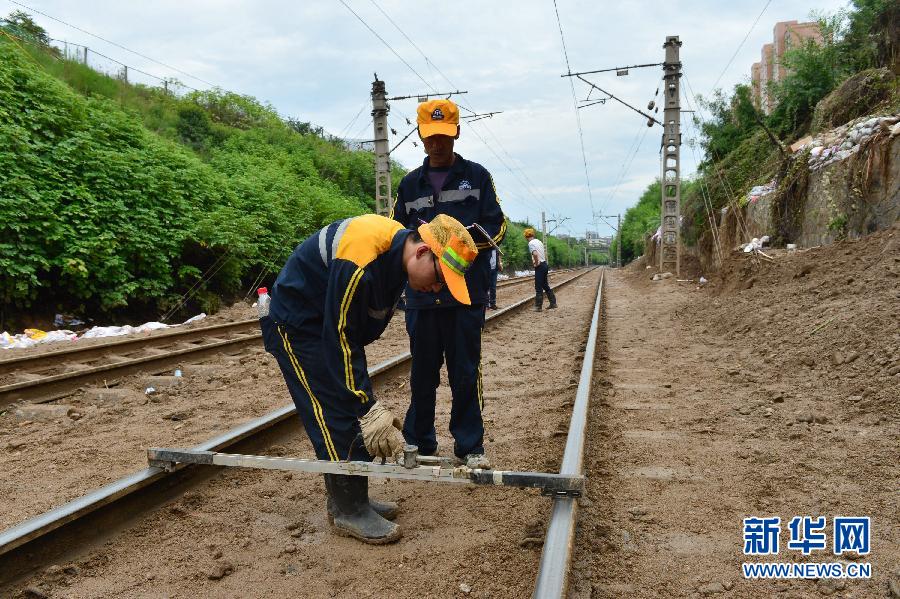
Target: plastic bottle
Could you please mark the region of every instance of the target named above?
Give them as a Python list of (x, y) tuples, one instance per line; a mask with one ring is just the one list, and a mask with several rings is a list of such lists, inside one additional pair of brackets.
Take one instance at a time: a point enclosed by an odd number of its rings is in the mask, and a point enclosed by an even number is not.
[(257, 307), (259, 318), (262, 318), (268, 315), (269, 311), (270, 299), (271, 299), (268, 293), (268, 289), (265, 287), (260, 287), (257, 292), (258, 294), (258, 298)]

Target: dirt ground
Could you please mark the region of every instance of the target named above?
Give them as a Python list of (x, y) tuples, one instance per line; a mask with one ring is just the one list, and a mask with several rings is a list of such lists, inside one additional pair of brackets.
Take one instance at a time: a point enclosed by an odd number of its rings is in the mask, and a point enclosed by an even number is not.
[[(897, 597), (900, 569), (900, 227), (859, 240), (793, 253), (773, 250), (774, 263), (736, 253), (704, 289), (670, 279), (652, 283), (642, 265), (607, 272), (606, 300), (586, 449), (588, 490), (581, 502), (569, 596), (578, 598), (647, 597)], [(55, 566), (23, 584), (52, 596), (81, 597), (303, 596), (366, 597), (528, 597), (532, 591), (549, 502), (535, 493), (393, 482), (374, 485), (374, 494), (400, 500), (405, 537), (396, 545), (374, 549), (330, 534), (324, 519), (321, 482), (300, 476), (231, 470), (139, 522), (132, 530)], [(593, 274), (561, 291), (561, 311), (516, 314), (484, 339), (488, 452), (505, 468), (552, 470), (558, 468), (596, 282)], [(826, 550), (806, 556), (787, 547), (790, 518), (826, 516), (829, 544), (834, 516), (871, 516), (871, 553), (855, 561), (872, 564), (872, 580), (745, 581), (740, 563), (772, 561), (848, 562)], [(743, 555), (743, 517), (779, 516), (782, 521), (781, 554), (760, 559)], [(232, 377), (211, 383), (222, 419), (228, 419), (232, 398), (270, 388), (288, 398), (269, 370), (252, 382), (237, 365)], [(446, 448), (449, 399), (443, 387), (439, 395), (439, 439)], [(309, 445), (300, 434), (271, 453), (308, 456)], [(395, 407), (406, 401), (406, 387), (397, 382), (377, 392)], [(239, 358), (257, 368), (254, 356)], [(168, 444), (182, 439), (172, 430)]]
[[(45, 422), (21, 423), (14, 416), (18, 403), (0, 409), (0, 524), (1, 530), (73, 499), (129, 473), (146, 467), (146, 447), (189, 447), (291, 402), (285, 384), (271, 385), (272, 378), (280, 375), (274, 360), (262, 350), (261, 346), (202, 362), (201, 368), (192, 370), (185, 363), (182, 387), (158, 388), (156, 394), (144, 395), (148, 377), (136, 375), (124, 379), (117, 387), (132, 390), (134, 394), (120, 402), (100, 402), (87, 389), (52, 403), (74, 407), (82, 417), (77, 420), (65, 417)], [(402, 312), (394, 318), (382, 338), (366, 349), (370, 367), (409, 350)], [(237, 305), (217, 315), (217, 322), (249, 319), (256, 311), (248, 306)], [(498, 289), (498, 303), (510, 303), (528, 294), (528, 284)], [(58, 344), (54, 343), (24, 351), (38, 350)]]
[[(900, 320), (900, 228), (863, 239), (797, 253), (773, 252), (776, 262), (755, 264), (747, 255), (735, 255), (707, 290), (669, 280), (652, 283), (642, 266), (608, 278), (602, 374), (608, 383), (593, 397), (589, 453), (589, 500), (582, 505), (572, 595), (578, 597), (895, 597), (900, 579)], [(829, 544), (833, 516), (871, 516), (871, 553), (857, 561), (872, 563), (872, 579), (775, 582), (744, 580), (740, 563), (770, 561), (847, 562), (825, 550), (807, 556), (787, 548), (789, 519), (803, 515), (827, 517)], [(781, 516), (781, 554), (764, 559), (743, 555), (743, 517)]]
[[(330, 533), (325, 517), (321, 478), (272, 472), (229, 470), (137, 523), (134, 528), (50, 568), (16, 588), (14, 592), (30, 588), (50, 596), (81, 597), (285, 597), (446, 597), (466, 594), (471, 597), (524, 597), (531, 593), (550, 501), (535, 491), (372, 481), (373, 495), (398, 500), (403, 510), (398, 519), (405, 535), (397, 544), (375, 548)], [(555, 470), (558, 466), (599, 276), (595, 271), (559, 291), (560, 310), (516, 313), (485, 333), (483, 367), (488, 452), (496, 464), (508, 469)], [(255, 396), (280, 405), (288, 399), (279, 375), (267, 358), (250, 355), (243, 367), (260, 360), (258, 380), (246, 381), (247, 369), (234, 365), (233, 378), (214, 382), (218, 392), (206, 394), (214, 404), (231, 398)], [(402, 414), (408, 402), (408, 383), (403, 379), (376, 390), (379, 397)], [(448, 448), (449, 392), (445, 384), (440, 388), (437, 422), (441, 447)], [(304, 434), (300, 433), (268, 453), (304, 456), (312, 453)], [(197, 432), (180, 430), (169, 434), (166, 443), (187, 445), (184, 435)], [(204, 413), (203, 421), (235, 410), (231, 404)], [(126, 441), (136, 459), (144, 442), (129, 437)], [(255, 411), (253, 404), (244, 403), (244, 410)]]

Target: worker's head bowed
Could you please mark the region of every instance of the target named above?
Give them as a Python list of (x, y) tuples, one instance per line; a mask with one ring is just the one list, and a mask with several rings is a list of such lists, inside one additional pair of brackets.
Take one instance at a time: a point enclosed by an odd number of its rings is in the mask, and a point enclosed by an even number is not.
[(410, 286), (417, 291), (438, 292), (445, 284), (456, 300), (469, 306), (471, 302), (464, 275), (478, 254), (475, 243), (469, 232), (459, 221), (447, 215), (439, 214), (430, 222), (419, 225), (417, 232), (422, 242), (415, 250), (406, 263), (406, 269)]

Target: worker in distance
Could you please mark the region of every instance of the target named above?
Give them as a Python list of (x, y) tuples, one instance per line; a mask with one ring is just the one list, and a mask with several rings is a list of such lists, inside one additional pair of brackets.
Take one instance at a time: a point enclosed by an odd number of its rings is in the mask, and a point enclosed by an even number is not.
[[(456, 219), (442, 214), (411, 230), (384, 216), (369, 214), (334, 222), (302, 242), (288, 259), (272, 287), (269, 314), (260, 320), (265, 349), (276, 358), (305, 429), (319, 459), (334, 461), (402, 457), (404, 440), (400, 433), (400, 422), (385, 405), (375, 399), (369, 377), (364, 347), (379, 338), (392, 318), (397, 303), (406, 285), (418, 292), (436, 293), (445, 288), (462, 304), (471, 303), (464, 275), (479, 253), (470, 234)], [(391, 520), (398, 514), (398, 504), (368, 498), (368, 477), (324, 474), (328, 513), (334, 532), (372, 544), (390, 543), (400, 538), (402, 529)]]

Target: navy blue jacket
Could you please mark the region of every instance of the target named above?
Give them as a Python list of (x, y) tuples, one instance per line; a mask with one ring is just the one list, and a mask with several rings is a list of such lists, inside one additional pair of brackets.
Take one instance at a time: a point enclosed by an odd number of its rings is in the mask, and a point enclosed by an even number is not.
[(368, 214), (332, 223), (300, 244), (292, 254), (278, 276), (271, 292), (269, 316), (276, 325), (287, 324), (306, 336), (321, 339), (321, 367), (328, 371), (339, 394), (350, 400), (361, 402), (364, 414), (373, 398), (368, 372), (364, 346), (379, 338), (389, 323), (407, 281), (402, 259), (404, 245), (411, 232), (394, 221), (382, 216)]
[[(425, 158), (422, 166), (408, 173), (400, 183), (391, 216), (408, 229), (416, 229), (422, 221), (429, 222), (438, 214), (446, 214), (458, 219), (465, 227), (477, 222), (491, 235), (494, 242), (499, 245), (506, 233), (506, 224), (491, 175), (483, 166), (455, 154), (455, 159), (441, 190), (434, 190), (428, 178), (429, 158)], [(490, 276), (490, 252), (483, 251), (493, 247), (476, 228), (469, 228), (470, 233), (480, 252), (465, 276), (472, 305), (487, 304)], [(437, 293), (419, 292), (407, 287), (406, 294), (406, 308), (410, 309), (455, 306), (460, 305), (446, 288)]]

